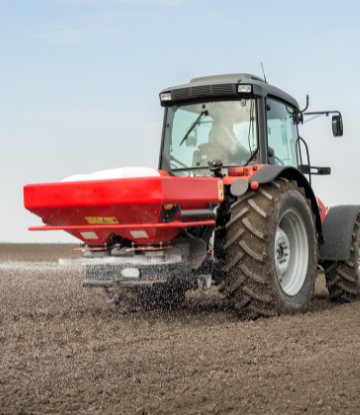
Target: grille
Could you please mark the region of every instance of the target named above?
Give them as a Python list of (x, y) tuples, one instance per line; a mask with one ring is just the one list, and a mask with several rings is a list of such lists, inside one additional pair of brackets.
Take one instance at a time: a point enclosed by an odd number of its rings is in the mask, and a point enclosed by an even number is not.
[(235, 87), (236, 86), (232, 84), (229, 84), (225, 85), (214, 85), (213, 88), (213, 94), (216, 95), (232, 95), (236, 93)]
[(236, 89), (236, 84), (224, 84), (221, 85), (200, 86), (174, 90), (172, 92), (172, 100), (176, 101), (199, 98), (199, 97), (218, 96), (222, 96), (235, 95), (237, 94)]
[(211, 95), (211, 90), (210, 86), (201, 86), (199, 87), (195, 87), (191, 88), (192, 92), (192, 97), (206, 96)]
[(191, 92), (190, 88), (185, 88), (187, 89), (180, 89), (172, 91), (172, 100), (182, 100), (189, 99), (191, 96)]

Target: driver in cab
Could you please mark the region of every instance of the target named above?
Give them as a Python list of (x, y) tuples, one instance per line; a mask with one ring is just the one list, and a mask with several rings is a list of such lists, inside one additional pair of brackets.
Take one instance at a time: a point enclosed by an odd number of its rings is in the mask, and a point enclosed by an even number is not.
[(217, 108), (217, 111), (211, 111), (211, 115), (213, 119), (212, 127), (209, 133), (209, 143), (216, 143), (220, 144), (219, 151), (221, 146), (225, 150), (228, 156), (228, 160), (222, 160), (223, 164), (241, 164), (247, 160), (251, 155), (248, 149), (241, 145), (234, 132), (234, 125), (243, 121), (243, 115), (240, 109), (240, 103), (226, 102), (221, 107), (223, 108)]

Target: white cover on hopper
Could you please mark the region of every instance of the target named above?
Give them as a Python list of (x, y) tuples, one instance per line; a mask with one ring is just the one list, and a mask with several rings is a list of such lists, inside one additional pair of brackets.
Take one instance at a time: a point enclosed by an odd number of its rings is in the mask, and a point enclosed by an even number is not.
[(124, 168), (120, 168), (105, 170), (97, 172), (90, 174), (80, 174), (71, 176), (60, 181), (63, 182), (85, 181), (98, 180), (104, 180), (113, 179), (130, 178), (153, 177), (161, 176), (157, 170), (151, 168), (135, 167), (126, 167)]

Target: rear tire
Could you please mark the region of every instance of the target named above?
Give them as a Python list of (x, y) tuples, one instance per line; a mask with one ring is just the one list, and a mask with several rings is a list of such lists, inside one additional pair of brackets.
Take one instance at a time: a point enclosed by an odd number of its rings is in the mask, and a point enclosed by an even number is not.
[(329, 291), (329, 297), (331, 301), (342, 303), (353, 302), (359, 300), (360, 296), (360, 246), (359, 242), (360, 236), (360, 215), (359, 215), (355, 224), (352, 237), (351, 250), (349, 261), (327, 262), (324, 265), (327, 287)]
[(304, 190), (295, 182), (279, 177), (275, 182), (259, 186), (258, 190), (249, 192), (239, 198), (231, 207), (231, 217), (227, 225), (227, 241), (224, 247), (226, 254), (226, 276), (219, 290), (234, 300), (234, 305), (250, 318), (258, 316), (272, 316), (280, 314), (293, 314), (306, 311), (313, 294), (318, 258), (318, 244), (315, 225), (315, 217), (311, 209), (310, 201), (306, 198)]

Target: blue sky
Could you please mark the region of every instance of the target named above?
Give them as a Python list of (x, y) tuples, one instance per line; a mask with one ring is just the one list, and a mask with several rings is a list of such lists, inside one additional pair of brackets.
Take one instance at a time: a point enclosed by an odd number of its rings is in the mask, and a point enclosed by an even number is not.
[(309, 143), (312, 165), (332, 166), (332, 175), (314, 179), (315, 189), (326, 205), (360, 203), (360, 196), (355, 185), (359, 170), (358, 94), (360, 90), (359, 17), (359, 1), (304, 1), (300, 2), (278, 1), (128, 0), (1, 0), (0, 5), (0, 172), (1, 206), (0, 241), (69, 241), (73, 239), (65, 233), (29, 233), (26, 227), (39, 224), (40, 220), (23, 209), (22, 189), (25, 184), (58, 181), (70, 175), (124, 166), (157, 167), (163, 110), (159, 104), (158, 94), (163, 88), (188, 82), (193, 77), (224, 73), (247, 72), (262, 76), (260, 61), (264, 63), (268, 81), (293, 95), (303, 107), (306, 94), (310, 94), (310, 110), (341, 110), (344, 120), (344, 138), (332, 138), (330, 119), (323, 117), (299, 127), (301, 134)]

